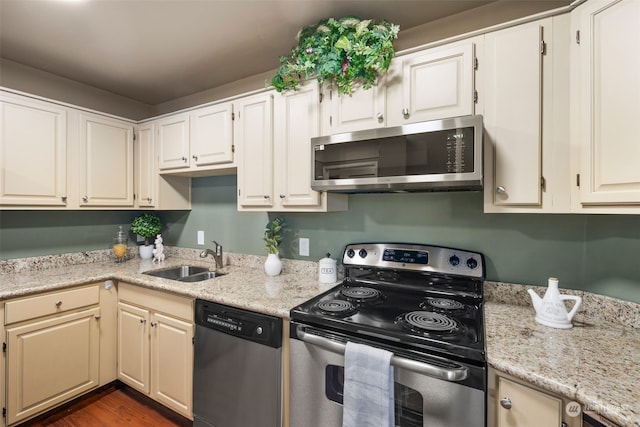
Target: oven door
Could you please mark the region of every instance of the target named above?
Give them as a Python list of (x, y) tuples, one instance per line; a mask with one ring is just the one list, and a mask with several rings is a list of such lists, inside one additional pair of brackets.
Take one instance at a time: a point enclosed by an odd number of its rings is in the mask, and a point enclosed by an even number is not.
[[(395, 424), (399, 427), (485, 427), (485, 403), (486, 371), (483, 367), (463, 364), (425, 355), (420, 358), (406, 358), (406, 352), (395, 352), (391, 362), (394, 366)], [(295, 427), (342, 427), (342, 402), (344, 363), (344, 348), (346, 340), (392, 350), (387, 346), (364, 339), (349, 337), (339, 333), (330, 334), (292, 321), (290, 351), (290, 426)]]

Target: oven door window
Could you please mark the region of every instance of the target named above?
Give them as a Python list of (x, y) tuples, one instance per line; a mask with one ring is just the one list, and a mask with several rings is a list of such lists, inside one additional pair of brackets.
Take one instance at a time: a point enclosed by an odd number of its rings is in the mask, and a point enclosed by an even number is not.
[[(398, 383), (394, 383), (395, 415), (395, 425), (398, 427), (423, 427), (423, 399), (421, 394), (417, 391), (404, 385)], [(337, 403), (343, 404), (344, 375), (344, 367), (335, 365), (327, 365), (325, 371), (325, 394), (328, 399)]]

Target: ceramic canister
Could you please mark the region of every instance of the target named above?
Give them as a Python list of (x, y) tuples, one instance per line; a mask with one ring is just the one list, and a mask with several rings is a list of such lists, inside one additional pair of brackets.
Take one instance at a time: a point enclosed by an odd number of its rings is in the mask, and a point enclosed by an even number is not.
[(337, 280), (337, 261), (331, 258), (328, 252), (325, 258), (320, 259), (319, 264), (319, 281), (322, 283), (335, 283)]

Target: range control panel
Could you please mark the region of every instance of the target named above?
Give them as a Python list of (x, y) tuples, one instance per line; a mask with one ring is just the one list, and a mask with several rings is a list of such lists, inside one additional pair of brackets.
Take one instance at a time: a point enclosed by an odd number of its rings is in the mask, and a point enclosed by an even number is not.
[(475, 278), (485, 279), (485, 267), (483, 254), (458, 249), (420, 244), (394, 243), (362, 243), (360, 244), (348, 244), (345, 248), (342, 263), (346, 266), (356, 266), (386, 268), (452, 274)]

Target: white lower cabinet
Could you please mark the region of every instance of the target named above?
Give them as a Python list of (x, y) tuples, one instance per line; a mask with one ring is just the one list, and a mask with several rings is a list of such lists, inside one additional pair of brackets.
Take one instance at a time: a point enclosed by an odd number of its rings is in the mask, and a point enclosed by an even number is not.
[(488, 416), (487, 427), (529, 427), (552, 426), (581, 427), (581, 417), (569, 417), (565, 410), (565, 405), (571, 403), (569, 399), (563, 398), (505, 374), (489, 367), (488, 380), (488, 401), (487, 410)]
[(100, 313), (98, 284), (70, 290), (50, 293), (8, 301), (5, 305), (6, 357), (6, 425), (13, 425), (28, 419), (99, 386), (100, 382)]
[(118, 291), (119, 295), (118, 310), (118, 379), (162, 404), (192, 420), (193, 330), (193, 301), (188, 298), (120, 283)]

